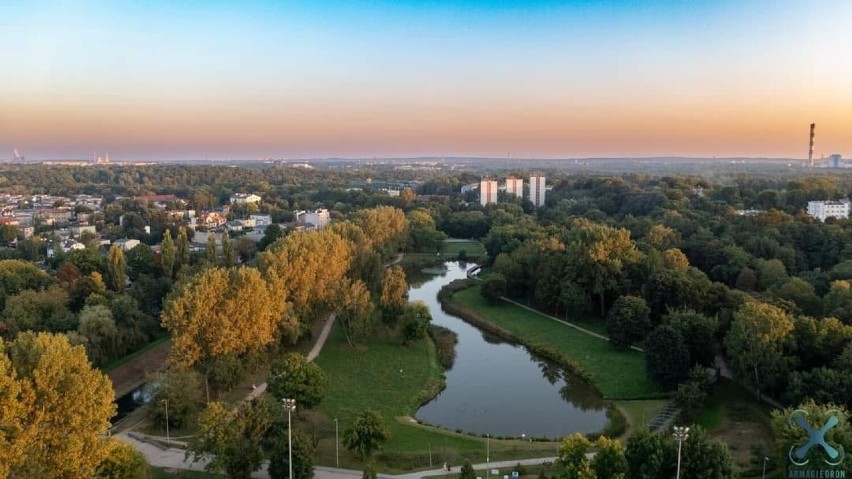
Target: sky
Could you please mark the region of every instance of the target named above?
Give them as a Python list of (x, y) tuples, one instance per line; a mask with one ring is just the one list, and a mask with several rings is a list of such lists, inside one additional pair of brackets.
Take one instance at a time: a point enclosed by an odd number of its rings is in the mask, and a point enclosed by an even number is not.
[(127, 160), (438, 156), (476, 156), (530, 158), (634, 157), (658, 156), (807, 158), (808, 124), (817, 123), (816, 156), (852, 152), (852, 1), (772, 1), (503, 1), (327, 0), (283, 1), (4, 1), (0, 3), (0, 159), (11, 158), (13, 147), (29, 158), (84, 158), (108, 153), (112, 159)]

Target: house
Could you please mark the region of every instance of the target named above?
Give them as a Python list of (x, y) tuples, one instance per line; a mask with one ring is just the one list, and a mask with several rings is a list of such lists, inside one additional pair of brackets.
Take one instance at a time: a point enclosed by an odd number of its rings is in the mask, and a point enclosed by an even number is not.
[(11, 217), (0, 217), (0, 226), (20, 226), (20, 222), (17, 218)]
[(254, 227), (263, 227), (268, 226), (272, 224), (272, 220), (271, 215), (265, 215), (253, 214), (248, 218), (253, 219), (255, 223)]
[(45, 224), (50, 225), (69, 222), (72, 218), (73, 212), (70, 208), (50, 208), (48, 209), (43, 209), (36, 212), (36, 216), (40, 218)]
[(328, 225), (331, 222), (329, 210), (325, 209), (318, 209), (320, 210), (308, 211), (295, 211), (294, 214), (297, 223), (305, 224), (306, 225), (311, 224), (317, 229), (321, 229)]
[(61, 246), (64, 252), (69, 252), (75, 250), (81, 250), (86, 248), (85, 244), (84, 244), (72, 239), (62, 241)]
[(132, 249), (136, 246), (140, 244), (140, 241), (136, 239), (119, 239), (112, 243), (117, 246), (124, 251), (128, 251)]
[(224, 216), (216, 212), (209, 212), (201, 218), (200, 225), (209, 228), (217, 228), (222, 226), (226, 224), (227, 220)]
[(242, 221), (238, 220), (233, 220), (235, 221), (230, 221), (225, 224), (226, 228), (230, 231), (236, 232), (238, 231), (242, 231), (244, 228)]
[(824, 222), (827, 218), (848, 219), (850, 212), (850, 208), (852, 204), (848, 199), (837, 201), (809, 201), (807, 207), (807, 214)]
[(231, 203), (240, 205), (243, 204), (256, 204), (261, 201), (261, 197), (257, 195), (253, 194), (240, 193), (236, 193), (230, 197)]

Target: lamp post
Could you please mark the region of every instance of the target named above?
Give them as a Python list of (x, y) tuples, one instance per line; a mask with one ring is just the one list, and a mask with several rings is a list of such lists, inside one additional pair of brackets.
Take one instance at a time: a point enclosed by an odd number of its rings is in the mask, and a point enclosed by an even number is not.
[(160, 402), (163, 402), (165, 406), (165, 423), (166, 429), (167, 443), (170, 442), (169, 424), (168, 409), (168, 399), (164, 399)]
[(296, 408), (296, 403), (295, 399), (282, 398), (283, 405), (288, 414), (288, 455), (289, 475), (289, 479), (293, 479), (292, 449), (292, 437), (291, 414)]
[(338, 428), (338, 419), (334, 417), (335, 429), (335, 443), (336, 463), (336, 467), (339, 467), (339, 449)]
[(677, 473), (676, 478), (680, 479), (681, 453), (682, 443), (688, 439), (689, 427), (675, 426), (674, 429), (673, 436), (676, 441), (678, 441), (678, 452)]
[(487, 468), (487, 472), (486, 477), (490, 479), (491, 470), (490, 465), (490, 434), (486, 434), (487, 441), (486, 464)]
[(764, 457), (763, 464), (762, 478), (765, 479), (766, 465), (766, 464), (769, 459), (768, 457)]

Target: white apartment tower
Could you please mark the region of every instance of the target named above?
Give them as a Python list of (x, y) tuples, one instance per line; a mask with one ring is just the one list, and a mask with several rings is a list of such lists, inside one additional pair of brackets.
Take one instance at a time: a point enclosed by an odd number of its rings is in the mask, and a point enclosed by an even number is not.
[(535, 207), (543, 207), (545, 203), (545, 176), (530, 176), (530, 200)]
[(480, 202), (482, 206), (484, 206), (490, 203), (496, 203), (497, 201), (498, 184), (496, 180), (484, 179), (480, 183)]
[(848, 219), (852, 205), (849, 200), (841, 200), (839, 201), (809, 201), (807, 207), (807, 214), (824, 222), (827, 218)]
[(519, 197), (523, 197), (523, 180), (519, 178), (508, 177), (506, 180), (506, 193)]

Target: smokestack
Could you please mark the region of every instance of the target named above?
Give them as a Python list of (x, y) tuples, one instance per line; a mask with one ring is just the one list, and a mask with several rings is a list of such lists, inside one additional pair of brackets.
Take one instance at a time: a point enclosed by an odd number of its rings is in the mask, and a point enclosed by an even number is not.
[(810, 123), (810, 131), (809, 154), (809, 163), (810, 167), (814, 167), (814, 147), (815, 127), (815, 123)]

